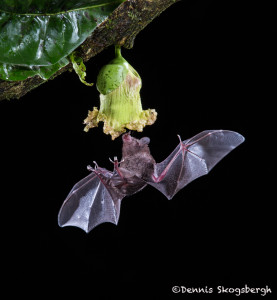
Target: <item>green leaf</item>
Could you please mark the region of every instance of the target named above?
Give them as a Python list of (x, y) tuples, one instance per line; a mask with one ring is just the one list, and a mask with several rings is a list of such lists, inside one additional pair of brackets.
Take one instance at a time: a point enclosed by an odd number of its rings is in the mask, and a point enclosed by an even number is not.
[(84, 84), (88, 86), (92, 86), (94, 84), (92, 83), (87, 83), (85, 79), (86, 75), (86, 67), (84, 63), (82, 58), (77, 55), (76, 52), (72, 52), (69, 57), (72, 63), (73, 68), (78, 76), (79, 76), (80, 81)]
[(25, 80), (26, 78), (36, 76), (34, 75), (39, 75), (41, 78), (45, 80), (49, 78), (60, 69), (68, 64), (69, 62), (68, 58), (65, 57), (55, 64), (48, 66), (23, 66), (8, 64), (1, 64), (0, 62), (0, 78), (4, 80), (15, 81)]
[(66, 57), (71, 53), (92, 33), (95, 28), (107, 18), (110, 14), (123, 0), (23, 0), (0, 0), (0, 65), (0, 78), (7, 80), (22, 80), (28, 77), (37, 74), (45, 78), (49, 78), (49, 73), (53, 74), (58, 66), (64, 65)]

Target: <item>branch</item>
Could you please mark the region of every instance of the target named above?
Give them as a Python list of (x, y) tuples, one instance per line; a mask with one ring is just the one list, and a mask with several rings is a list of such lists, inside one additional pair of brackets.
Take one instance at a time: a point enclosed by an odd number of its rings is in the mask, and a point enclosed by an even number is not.
[[(133, 47), (134, 40), (137, 34), (162, 12), (178, 0), (128, 0), (123, 3), (102, 23), (95, 29), (90, 37), (88, 37), (84, 43), (76, 49), (85, 62), (87, 61), (92, 57), (99, 53), (106, 48), (114, 44), (117, 44), (129, 49)], [(0, 80), (0, 100), (15, 98), (20, 98), (33, 89), (48, 81), (44, 80), (37, 76), (35, 76), (22, 81), (6, 81)], [(49, 80), (51, 80), (60, 75), (64, 72), (72, 69), (72, 64), (68, 64), (52, 76)]]

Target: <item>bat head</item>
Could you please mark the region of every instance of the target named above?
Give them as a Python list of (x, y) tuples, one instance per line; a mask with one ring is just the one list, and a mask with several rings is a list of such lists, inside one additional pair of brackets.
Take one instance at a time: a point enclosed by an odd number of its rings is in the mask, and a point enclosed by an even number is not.
[(146, 137), (140, 138), (142, 139), (137, 139), (131, 136), (130, 132), (127, 132), (129, 133), (125, 133), (122, 137), (123, 143), (123, 157), (130, 156), (128, 155), (133, 155), (139, 152), (149, 152), (148, 144), (150, 143), (150, 138)]

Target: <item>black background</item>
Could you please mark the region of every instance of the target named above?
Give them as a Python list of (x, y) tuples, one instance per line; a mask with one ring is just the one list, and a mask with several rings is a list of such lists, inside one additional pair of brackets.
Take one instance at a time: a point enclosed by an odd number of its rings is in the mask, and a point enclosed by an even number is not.
[[(57, 224), (58, 211), (73, 184), (88, 174), (86, 166), (96, 160), (100, 166), (113, 169), (108, 157), (121, 156), (121, 137), (113, 142), (102, 131), (102, 126), (85, 133), (82, 122), (88, 110), (100, 104), (96, 88), (82, 85), (74, 73), (67, 73), (39, 87), (19, 100), (4, 101), (0, 102), (1, 162), (1, 218), (3, 222), (1, 238), (2, 260), (6, 267), (1, 269), (11, 295), (18, 292), (22, 295), (39, 297), (48, 293), (53, 297), (59, 293), (77, 293), (79, 300), (85, 294), (91, 299), (114, 299), (126, 293), (132, 300), (135, 294), (148, 299), (159, 299), (160, 293), (171, 299), (189, 298), (188, 294), (174, 294), (171, 290), (173, 286), (200, 287), (213, 287), (216, 295), (216, 286), (241, 287), (246, 284), (251, 287), (273, 287), (273, 219), (274, 187), (270, 181), (276, 159), (266, 134), (270, 132), (270, 113), (275, 96), (268, 93), (275, 79), (268, 77), (274, 57), (268, 43), (276, 33), (270, 20), (274, 7), (269, 10), (257, 5), (243, 1), (182, 1), (173, 5), (138, 35), (133, 50), (122, 49), (122, 54), (141, 75), (143, 82), (141, 94), (144, 109), (155, 108), (158, 112), (158, 119), (154, 125), (146, 127), (143, 133), (134, 133), (135, 137), (149, 136), (151, 152), (158, 162), (164, 159), (178, 144), (177, 134), (186, 139), (205, 129), (227, 129), (237, 131), (245, 136), (246, 141), (229, 155), (208, 175), (194, 181), (169, 201), (151, 186), (122, 202), (119, 226), (107, 223), (100, 225), (88, 234), (75, 227), (59, 228)], [(112, 46), (87, 62), (87, 81), (95, 82), (100, 67), (114, 57)]]

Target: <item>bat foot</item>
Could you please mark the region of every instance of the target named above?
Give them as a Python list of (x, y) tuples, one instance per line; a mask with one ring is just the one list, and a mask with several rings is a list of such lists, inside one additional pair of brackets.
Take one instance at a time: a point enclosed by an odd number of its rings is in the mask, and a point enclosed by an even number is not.
[(123, 158), (119, 163), (117, 158), (115, 155), (114, 159), (113, 161), (110, 157), (109, 159), (111, 163), (112, 162), (114, 165), (114, 174), (117, 173), (123, 180), (124, 178), (122, 174), (119, 169), (120, 162), (121, 164), (124, 160)]
[(112, 164), (115, 164), (118, 160), (116, 156), (115, 156), (113, 161), (110, 157), (109, 160)]
[(110, 157), (109, 159), (112, 164), (114, 164), (115, 167), (119, 166), (123, 161), (124, 163), (124, 159), (122, 159), (119, 163), (116, 155), (114, 158), (114, 159), (113, 161)]

